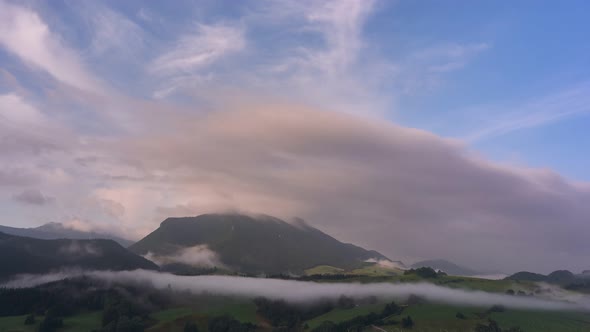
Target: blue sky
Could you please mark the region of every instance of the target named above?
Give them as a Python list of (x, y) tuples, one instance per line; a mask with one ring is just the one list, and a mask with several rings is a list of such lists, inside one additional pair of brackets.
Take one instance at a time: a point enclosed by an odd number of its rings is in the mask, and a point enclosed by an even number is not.
[[(552, 168), (573, 179), (589, 181), (588, 158), (576, 147), (588, 138), (588, 111), (585, 105), (577, 106), (573, 113), (559, 117), (558, 113), (568, 113), (576, 102), (584, 104), (590, 73), (590, 43), (585, 40), (590, 25), (585, 15), (590, 6), (586, 1), (551, 2), (523, 1), (499, 3), (461, 1), (443, 2), (381, 1), (372, 5), (362, 23), (357, 26), (359, 49), (352, 66), (354, 79), (361, 81), (377, 71), (384, 77), (372, 78), (372, 96), (362, 98), (381, 99), (377, 106), (360, 102), (355, 112), (379, 113), (383, 118), (404, 125), (428, 130), (444, 136), (464, 139), (476, 150), (497, 161)], [(296, 8), (273, 11), (271, 2), (245, 2), (238, 5), (232, 2), (191, 1), (170, 3), (55, 1), (50, 4), (35, 1), (26, 6), (35, 8), (66, 45), (81, 52), (84, 59), (97, 75), (117, 88), (138, 96), (150, 98), (158, 88), (151, 78), (146, 81), (144, 67), (181, 35), (201, 24), (225, 24), (238, 30), (249, 45), (201, 71), (202, 80), (214, 78), (224, 84), (250, 83), (250, 77), (231, 79), (238, 67), (244, 77), (258, 72), (268, 65), (278, 65), (301, 46), (321, 46), (325, 41), (313, 29), (297, 27)], [(31, 89), (35, 89), (38, 83), (9, 52), (1, 52), (1, 63)], [(528, 105), (573, 89), (582, 89), (579, 93), (554, 105)], [(479, 135), (493, 127), (509, 126), (515, 121), (523, 123), (516, 128), (500, 129)], [(532, 119), (537, 114), (545, 114), (548, 119), (537, 122)], [(273, 21), (272, 15), (286, 16)]]
[[(455, 235), (431, 239), (432, 247), (424, 249), (393, 245), (380, 236), (388, 226), (404, 226), (411, 237), (422, 231), (450, 227), (472, 237), (493, 238), (509, 225), (518, 240), (527, 237), (524, 227), (549, 205), (568, 226), (559, 237), (585, 233), (579, 229), (590, 213), (582, 203), (590, 194), (590, 159), (583, 151), (590, 138), (590, 26), (588, 1), (369, 1), (353, 0), (331, 1), (17, 1), (1, 0), (0, 5), (0, 147), (0, 206), (12, 226), (33, 226), (54, 220), (81, 228), (104, 228), (136, 238), (152, 230), (163, 217), (232, 209), (275, 214), (285, 217), (302, 216), (344, 239), (376, 247), (399, 259), (415, 260), (439, 253), (469, 264), (475, 260), (462, 254), (463, 248), (446, 245)], [(553, 263), (581, 249), (574, 246), (553, 248)], [(543, 221), (546, 230), (559, 226), (554, 216)], [(509, 270), (515, 265), (497, 261), (497, 266)], [(342, 216), (341, 206), (351, 207), (348, 216)], [(439, 224), (420, 224), (426, 220), (440, 220)], [(498, 193), (498, 202), (485, 193)], [(429, 205), (426, 212), (414, 201)]]

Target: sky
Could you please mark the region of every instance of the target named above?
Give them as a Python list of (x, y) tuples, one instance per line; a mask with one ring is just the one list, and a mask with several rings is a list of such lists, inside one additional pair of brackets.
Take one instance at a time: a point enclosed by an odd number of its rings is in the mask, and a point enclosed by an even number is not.
[(0, 0), (0, 224), (29, 228), (56, 221), (77, 229), (110, 231), (136, 240), (152, 231), (167, 217), (230, 211), (270, 214), (288, 220), (298, 217), (344, 241), (379, 251), (392, 259), (406, 262), (443, 257), (478, 270), (509, 272), (524, 270), (544, 272), (565, 268), (575, 271), (589, 269), (590, 233), (590, 161), (585, 148), (590, 139), (590, 22), (586, 18), (590, 5), (587, 1), (513, 1), (509, 2), (369, 0), (315, 1), (12, 1)]

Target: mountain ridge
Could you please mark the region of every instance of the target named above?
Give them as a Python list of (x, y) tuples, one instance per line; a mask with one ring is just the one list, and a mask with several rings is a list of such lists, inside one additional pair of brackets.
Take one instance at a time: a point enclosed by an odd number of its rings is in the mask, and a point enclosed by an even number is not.
[(160, 227), (130, 247), (131, 251), (141, 255), (155, 254), (164, 256), (174, 255), (180, 250), (197, 246), (206, 246), (219, 257), (221, 263), (239, 272), (252, 273), (300, 273), (309, 268), (320, 265), (327, 265), (344, 268), (354, 268), (369, 259), (390, 259), (374, 250), (368, 250), (352, 244), (341, 242), (321, 231), (301, 221), (295, 224), (267, 215), (246, 215), (234, 213), (225, 214), (205, 214), (193, 217), (168, 218), (161, 223)]
[(18, 274), (40, 274), (70, 268), (76, 268), (96, 270), (130, 270), (139, 269), (158, 270), (157, 265), (150, 261), (129, 251), (113, 240), (105, 239), (39, 239), (12, 235), (0, 232), (0, 267), (0, 279), (5, 279)]
[(51, 239), (110, 239), (120, 244), (124, 247), (128, 247), (134, 243), (133, 241), (110, 234), (92, 231), (85, 232), (66, 227), (62, 223), (50, 222), (37, 227), (29, 228), (20, 228), (0, 225), (0, 232), (11, 235), (29, 237), (33, 238), (50, 240)]

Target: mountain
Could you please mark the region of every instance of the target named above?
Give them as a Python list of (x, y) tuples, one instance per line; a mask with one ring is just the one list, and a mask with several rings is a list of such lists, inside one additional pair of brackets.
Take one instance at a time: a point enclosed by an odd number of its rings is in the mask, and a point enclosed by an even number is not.
[(573, 281), (577, 278), (576, 277), (573, 273), (567, 270), (558, 270), (551, 273), (547, 276), (547, 282), (552, 283), (559, 283), (557, 284), (568, 283)]
[(413, 268), (430, 267), (436, 270), (441, 270), (446, 273), (450, 275), (465, 276), (472, 276), (481, 274), (475, 271), (455, 264), (446, 260), (440, 259), (435, 259), (433, 260), (426, 260), (415, 263), (410, 266)]
[(566, 270), (558, 270), (553, 272), (546, 276), (546, 275), (529, 272), (524, 271), (516, 273), (504, 279), (509, 280), (531, 281), (542, 282), (546, 282), (554, 284), (567, 284), (575, 281), (578, 277), (570, 271)]
[(97, 270), (111, 270), (158, 269), (157, 265), (146, 259), (131, 252), (112, 240), (100, 239), (87, 240), (65, 239), (43, 240), (0, 233), (0, 280), (14, 275), (27, 273), (32, 274), (46, 273), (66, 268), (79, 268)]
[(134, 242), (132, 241), (108, 234), (96, 232), (86, 232), (68, 228), (60, 223), (55, 223), (51, 222), (35, 228), (19, 228), (4, 226), (0, 226), (0, 232), (7, 234), (41, 239), (108, 239), (113, 240), (124, 247), (128, 247)]
[(506, 280), (510, 280), (529, 281), (533, 281), (537, 282), (542, 281), (546, 281), (547, 277), (546, 275), (531, 272), (523, 271), (512, 274), (504, 279)]
[(270, 216), (250, 216), (238, 214), (206, 214), (195, 217), (169, 218), (162, 222), (159, 228), (129, 248), (133, 252), (150, 257), (160, 257), (192, 259), (199, 256), (208, 259), (209, 265), (215, 265), (216, 262), (235, 271), (254, 274), (265, 273), (269, 274), (282, 273), (301, 273), (306, 269), (321, 265), (326, 265), (346, 269), (359, 267), (367, 260), (390, 260), (376, 251), (370, 251), (351, 244), (343, 243), (301, 221), (292, 224)]

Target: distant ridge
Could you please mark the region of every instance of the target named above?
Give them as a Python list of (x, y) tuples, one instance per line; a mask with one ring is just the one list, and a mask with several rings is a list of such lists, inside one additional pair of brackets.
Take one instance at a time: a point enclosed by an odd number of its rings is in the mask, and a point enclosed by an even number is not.
[(124, 247), (128, 247), (134, 242), (123, 238), (109, 234), (91, 231), (87, 232), (77, 230), (66, 227), (63, 224), (51, 222), (35, 228), (18, 228), (0, 225), (0, 232), (11, 235), (22, 236), (40, 239), (109, 239), (115, 241)]
[(11, 235), (0, 232), (0, 280), (19, 274), (40, 274), (70, 268), (77, 268), (95, 270), (111, 270), (158, 269), (157, 265), (146, 259), (131, 252), (112, 240), (98, 239), (91, 240), (69, 239), (59, 239), (47, 240)]
[(526, 271), (518, 272), (505, 278), (507, 280), (531, 281), (538, 282), (546, 282), (556, 284), (563, 284), (572, 282), (576, 280), (577, 276), (573, 273), (567, 270), (558, 270), (546, 275), (529, 272)]
[(158, 229), (130, 247), (133, 252), (142, 255), (174, 256), (186, 249), (197, 246), (205, 246), (218, 258), (220, 263), (235, 271), (254, 274), (301, 273), (305, 270), (320, 265), (326, 265), (346, 269), (360, 267), (367, 259), (390, 260), (377, 252), (339, 241), (300, 220), (292, 224), (277, 218), (265, 215), (253, 216), (238, 214), (205, 214), (196, 217), (170, 218), (163, 221)]
[(446, 273), (451, 275), (464, 276), (473, 276), (482, 274), (478, 272), (458, 265), (446, 260), (440, 259), (435, 259), (433, 260), (426, 260), (415, 263), (410, 266), (413, 268), (430, 267), (436, 270), (441, 270)]

